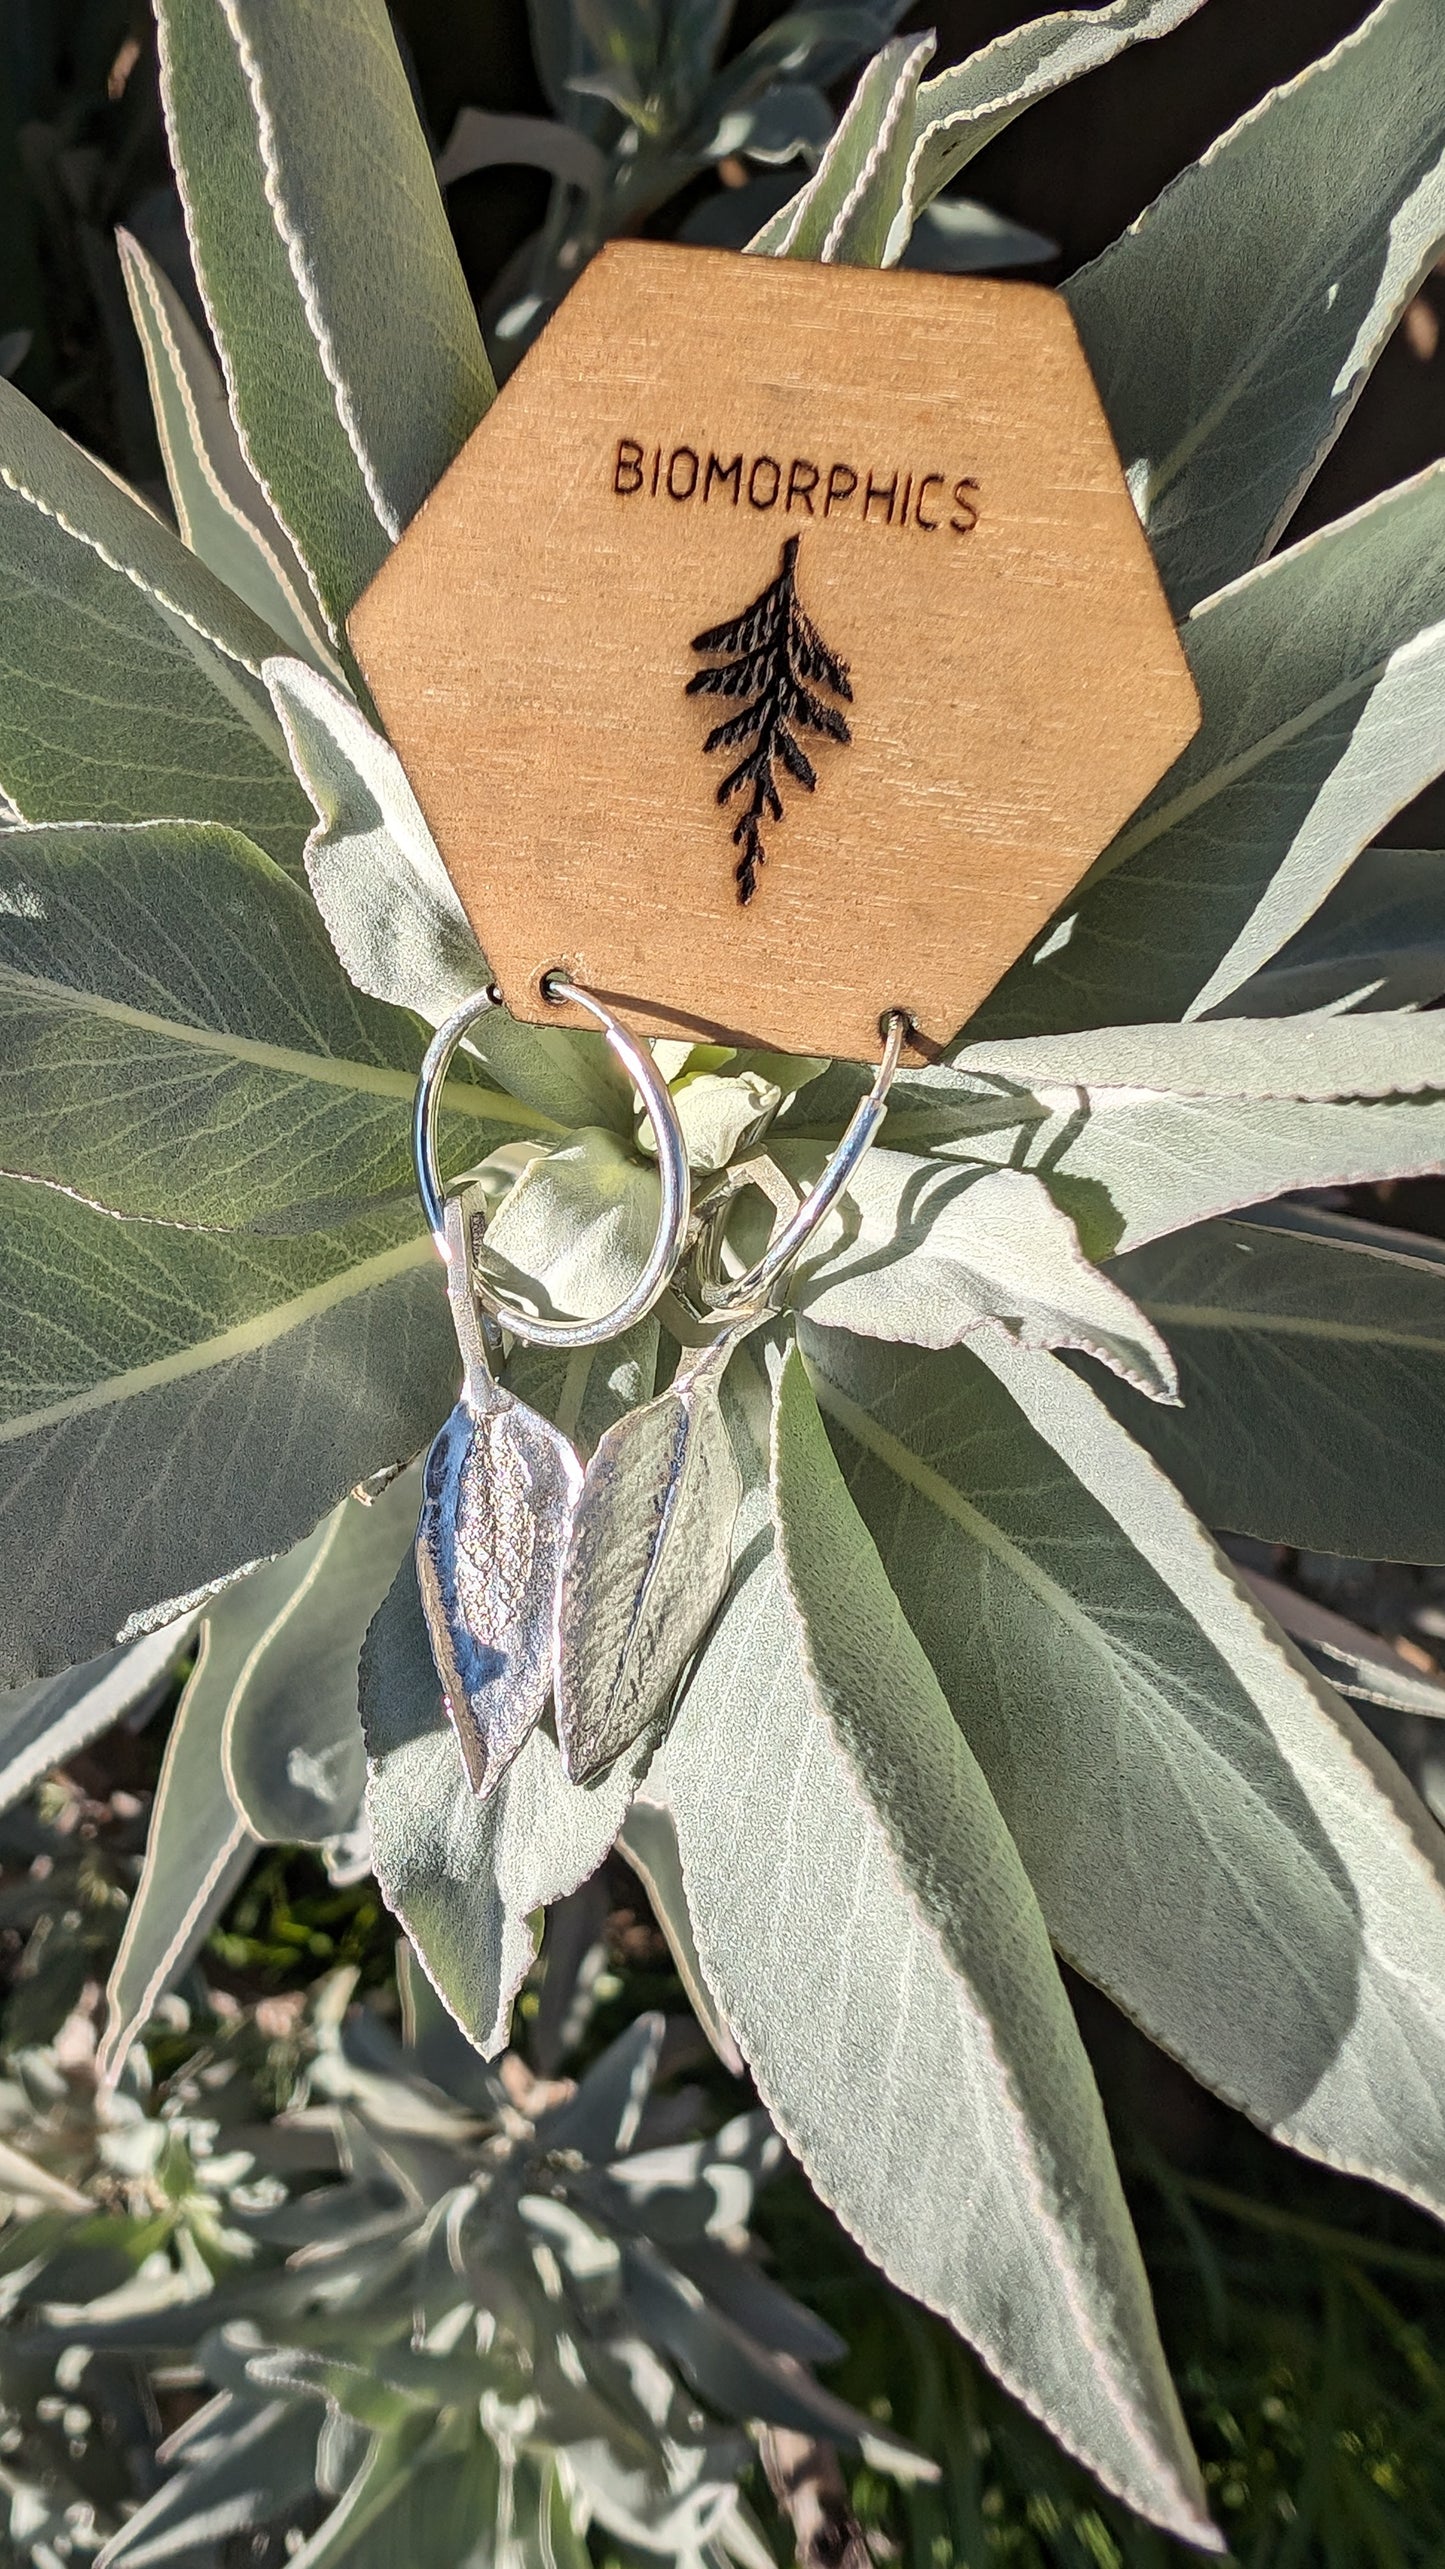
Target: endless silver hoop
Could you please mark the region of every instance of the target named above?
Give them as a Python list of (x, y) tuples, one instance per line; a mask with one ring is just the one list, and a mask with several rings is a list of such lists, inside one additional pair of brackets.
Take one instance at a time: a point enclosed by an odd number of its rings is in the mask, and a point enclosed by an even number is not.
[[(474, 1274), (471, 1286), (479, 1303), (514, 1337), (529, 1344), (572, 1350), (601, 1344), (623, 1332), (651, 1311), (669, 1283), (681, 1254), (691, 1210), (690, 1172), (684, 1139), (670, 1091), (649, 1053), (600, 1000), (556, 972), (545, 977), (542, 986), (549, 1000), (578, 1006), (595, 1019), (644, 1103), (655, 1136), (661, 1193), (658, 1227), (652, 1250), (631, 1291), (614, 1309), (596, 1320), (551, 1321), (527, 1313), (502, 1300), (482, 1276)], [(440, 1255), (447, 1259), (446, 1198), (436, 1160), (436, 1131), (442, 1090), (448, 1068), (463, 1035), (488, 1010), (503, 1003), (494, 985), (468, 999), (437, 1031), (422, 1061), (413, 1116), (413, 1154), (422, 1209)]]
[(910, 1019), (904, 1010), (889, 1011), (884, 1051), (871, 1088), (854, 1113), (841, 1140), (817, 1180), (773, 1239), (761, 1258), (744, 1276), (714, 1288), (706, 1298), (714, 1316), (761, 1308), (822, 1223), (864, 1157), (886, 1115), (888, 1095), (910, 1030)]

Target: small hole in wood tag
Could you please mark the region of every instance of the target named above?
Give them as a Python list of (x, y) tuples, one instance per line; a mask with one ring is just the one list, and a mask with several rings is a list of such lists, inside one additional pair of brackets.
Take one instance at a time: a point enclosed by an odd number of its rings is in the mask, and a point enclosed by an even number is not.
[(511, 1011), (534, 1022), (558, 1022), (540, 980), (557, 968), (594, 991), (641, 1033), (871, 1060), (888, 1009), (909, 1013), (917, 1059), (945, 1046), (1187, 744), (1199, 722), (1195, 691), (1066, 305), (1044, 288), (625, 242), (596, 257), (401, 540), (349, 622), (357, 657)]

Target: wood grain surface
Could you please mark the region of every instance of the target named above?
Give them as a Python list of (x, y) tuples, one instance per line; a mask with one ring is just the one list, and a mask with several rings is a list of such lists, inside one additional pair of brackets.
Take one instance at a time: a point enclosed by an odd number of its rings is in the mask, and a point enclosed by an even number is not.
[[(869, 1059), (889, 1007), (910, 1012), (921, 1056), (947, 1043), (1185, 746), (1199, 720), (1195, 694), (1066, 306), (1038, 286), (808, 264), (629, 241), (605, 248), (574, 288), (352, 614), (350, 635), (378, 707), (513, 1013), (556, 1023), (540, 980), (560, 966), (645, 1032)], [(732, 666), (739, 693), (688, 691), (701, 670)], [(720, 805), (717, 790), (756, 749), (767, 752)], [(740, 737), (705, 751), (713, 727), (741, 713)], [(734, 832), (757, 804), (755, 863)]]

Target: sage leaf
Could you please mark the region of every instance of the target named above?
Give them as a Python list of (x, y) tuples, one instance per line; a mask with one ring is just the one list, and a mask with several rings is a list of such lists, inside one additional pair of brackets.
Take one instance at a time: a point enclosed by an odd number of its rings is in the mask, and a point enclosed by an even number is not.
[[(239, 834), (213, 825), (173, 823), (16, 828), (0, 836), (0, 1169), (71, 1190), (114, 1213), (219, 1228), (300, 1228), (342, 1222), (377, 1199), (411, 1198), (410, 1116), (422, 1046), (409, 1020), (358, 993), (340, 970), (307, 893)], [(536, 1113), (471, 1076), (448, 1087), (446, 1150), (474, 1158), (537, 1127)]]
[(1438, 1017), (1384, 1012), (1365, 1017), (1227, 1021), (1192, 1027), (1129, 1027), (969, 1048), (956, 1066), (907, 1075), (894, 1086), (889, 1136), (967, 1163), (1001, 1161), (1034, 1169), (1076, 1222), (1087, 1254), (1101, 1258), (1287, 1191), (1435, 1171), (1445, 1156), (1445, 1065)]
[[(756, 1071), (740, 1066), (728, 1076), (701, 1070), (680, 1077), (672, 1092), (691, 1170), (706, 1175), (721, 1170), (762, 1137), (782, 1101), (782, 1089)], [(644, 1119), (639, 1136), (639, 1146), (656, 1154), (650, 1118)]]
[(97, 2075), (104, 2081), (118, 2076), (130, 2045), (150, 2018), (159, 1999), (189, 1962), (251, 1860), (256, 1842), (230, 1800), (221, 1754), (227, 1703), (256, 1637), (255, 1599), (246, 1599), (247, 1581), (203, 1623), (196, 1660), (174, 1716), (151, 1814), (144, 1861), (108, 1984), (106, 2029), (97, 2055)]
[(880, 267), (903, 192), (913, 138), (914, 104), (921, 76), (936, 48), (936, 36), (893, 38), (865, 69), (809, 183), (747, 246), (774, 255)]
[(669, 2351), (694, 2389), (724, 2414), (766, 2417), (771, 2424), (830, 2439), (867, 2452), (875, 2467), (894, 2467), (902, 2477), (930, 2480), (940, 2476), (938, 2465), (818, 2384), (798, 2365), (757, 2346), (729, 2316), (710, 2307), (699, 2287), (647, 2238), (623, 2238), (621, 2249), (622, 2290), (648, 2341)]
[[(1023, 1346), (1080, 1347), (1154, 1399), (1170, 1399), (1178, 1387), (1169, 1348), (1147, 1317), (1083, 1256), (1073, 1224), (1054, 1202), (1041, 1179), (1022, 1170), (969, 1168), (878, 1146), (863, 1160), (838, 1205), (826, 1216), (796, 1269), (788, 1300), (822, 1325), (931, 1347), (950, 1346), (985, 1325), (1003, 1328)], [(811, 1187), (825, 1162), (822, 1146), (778, 1141), (772, 1154), (795, 1186)], [(764, 1243), (744, 1229), (738, 1254), (751, 1259)]]
[[(1064, 1091), (1170, 1094), (1182, 1101), (1315, 1102), (1429, 1097), (1445, 1086), (1445, 1030), (1426, 1017), (1406, 1013), (1358, 1018), (1315, 1017), (1265, 1023), (1229, 1020), (1200, 1027), (1166, 1023), (1112, 1026), (1070, 1033), (971, 1043), (957, 1054), (954, 1068), (1037, 1094)], [(920, 1091), (926, 1091), (931, 1074), (920, 1074)]]
[(135, 1714), (162, 1689), (193, 1628), (193, 1617), (182, 1617), (114, 1651), (0, 1697), (0, 1810), (10, 1809), (51, 1769), (64, 1763), (126, 1715)]
[[(304, 855), (312, 892), (340, 960), (356, 987), (438, 1024), (487, 986), (491, 974), (395, 753), (343, 692), (301, 661), (273, 657), (264, 672), (296, 769), (318, 816)], [(478, 1020), (467, 1040), (469, 1052), (515, 1095), (558, 1128), (598, 1123), (630, 1131), (631, 1093), (600, 1035), (560, 1028), (530, 1028), (495, 1010)]]
[(1445, 1753), (1445, 1732), (1438, 1727), (1445, 1719), (1445, 1681), (1418, 1673), (1398, 1652), (1376, 1635), (1317, 1603), (1312, 1597), (1262, 1572), (1246, 1571), (1245, 1582), (1273, 1618), (1336, 1689), (1360, 1708), (1373, 1727), (1373, 1710), (1381, 1708), (1431, 1726), (1438, 1753)]
[(1304, 2154), (1365, 2174), (1437, 2210), (1445, 2206), (1445, 1912), (1439, 1834), (1382, 1749), (1261, 1616), (1173, 1487), (1064, 1364), (989, 1340), (936, 1357), (809, 1331), (808, 1358), (849, 1487), (1020, 1851), (1057, 1948), (1198, 2078)]
[(535, 1958), (535, 1914), (577, 1888), (599, 1866), (612, 1844), (635, 1787), (631, 1766), (621, 1762), (596, 1786), (581, 1789), (568, 1783), (556, 1747), (544, 1729), (534, 1730), (492, 1797), (479, 1805), (470, 1787), (436, 1676), (412, 1565), (405, 1562), (366, 1640), (361, 1659), (360, 1702), (369, 1763), (367, 1797), (378, 1882), (412, 1941), (429, 1980), (461, 2028), (488, 2058), (506, 2044), (512, 2002)]
[(1102, 1390), (1106, 1402), (1162, 1465), (1206, 1523), (1297, 1548), (1379, 1560), (1445, 1563), (1445, 1248), (1427, 1238), (1284, 1208), (1270, 1220), (1208, 1222), (1133, 1253), (1115, 1271), (1168, 1339), (1179, 1365), (1183, 1407), (1160, 1421)]
[(440, 2430), (397, 2399), (398, 2423), (371, 2438), (364, 2457), (331, 2510), (301, 2548), (289, 2556), (296, 2569), (369, 2569), (385, 2560), (425, 2560), (434, 2542), (455, 2528), (460, 2542), (490, 2522), (495, 2509), (498, 2468), (495, 2451), (485, 2436), (474, 2437), (464, 2449), (449, 2448)]
[[(822, 12), (808, 6), (788, 9), (768, 23), (742, 50), (721, 65), (703, 91), (698, 120), (709, 144), (709, 158), (720, 141), (717, 128), (723, 119), (756, 101), (767, 129), (778, 85), (788, 92), (799, 77), (827, 89), (871, 47), (890, 34), (904, 11), (900, 0), (862, 0), (862, 6), (843, 0), (843, 5)], [(748, 157), (766, 158), (740, 141), (720, 143), (722, 150), (745, 149)], [(781, 119), (785, 123), (796, 111), (796, 100), (785, 96)], [(714, 23), (720, 34), (725, 23), (720, 10)]]
[(1246, 114), (1065, 288), (1170, 599), (1181, 613), (1269, 552), (1353, 407), (1385, 342), (1445, 240), (1445, 67), (1435, 0), (1384, 0), (1344, 41)]
[[(0, 1391), (0, 1520), (9, 1572), (0, 1601), (0, 1676), (13, 1685), (96, 1654), (153, 1604), (178, 1612), (204, 1588), (297, 1541), (351, 1488), (385, 1466), (410, 1459), (426, 1441), (452, 1401), (456, 1355), (437, 1254), (411, 1206), (299, 1235), (218, 1234), (112, 1219), (51, 1188), (0, 1178), (0, 1285), (8, 1317)], [(35, 1506), (36, 1490), (65, 1494), (63, 1504)]]
[[(646, 1798), (645, 1782), (618, 1831), (618, 1848), (642, 1883), (656, 1922), (662, 1931), (689, 2002), (712, 2047), (731, 2074), (741, 2077), (745, 2064), (703, 1972), (688, 1908), (676, 1831), (668, 1811)], [(834, 2339), (820, 2348), (816, 2344), (794, 2345), (784, 2349), (821, 2361), (834, 2360), (843, 2347)]]
[(162, 0), (157, 10), (165, 113), (197, 271), (246, 460), (313, 579), (335, 639), (346, 614), (486, 408), (494, 386), (383, 0), (296, 0), (281, 13), (248, 0)]
[(648, 1775), (647, 1794), (672, 1812), (701, 1961), (774, 2117), (824, 2198), (897, 2283), (945, 2314), (1038, 2416), (1133, 2506), (1203, 2547), (1218, 2547), (1157, 2337), (1143, 2273), (1092, 2079), (1027, 1877), (983, 1778), (905, 1621), (831, 1457), (797, 1353), (785, 1361), (772, 1437), (773, 1502), (754, 1439), (760, 1387), (746, 1354), (733, 1415), (749, 1478), (734, 1590)]
[(276, 634), (314, 663), (341, 673), (317, 630), (316, 605), (307, 577), (244, 459), (230, 416), (219, 371), (182, 298), (163, 271), (130, 233), (120, 228), (116, 236), (130, 307), (140, 340), (168, 485), (183, 542)]
[(921, 85), (914, 106), (914, 140), (900, 209), (883, 263), (895, 262), (918, 214), (990, 142), (1030, 106), (1093, 69), (1101, 68), (1136, 43), (1166, 36), (1196, 12), (1203, 0), (1107, 0), (1107, 6), (1060, 10), (1007, 31), (970, 58)]
[(360, 989), (439, 1023), (488, 985), (489, 969), (393, 748), (362, 715), (349, 695), (294, 658), (272, 657), (265, 665), (265, 676), (296, 772), (316, 811), (316, 824), (306, 844), (306, 871), (318, 908), (348, 976)]
[[(746, 2329), (749, 2335), (775, 2351), (813, 2364), (838, 2362), (847, 2350), (838, 2334), (751, 2265), (711, 2237), (670, 2246), (671, 2260), (703, 2289), (709, 2301)], [(878, 2434), (876, 2426), (861, 2441), (866, 2452), (870, 2445), (900, 2478), (930, 2478), (933, 2474), (893, 2438)], [(720, 2193), (728, 2178), (721, 2168), (712, 2177)], [(633, 1818), (642, 1805), (634, 1804)]]
[(279, 2513), (314, 2497), (322, 2410), (291, 2402), (229, 2396), (203, 2410), (210, 2431), (201, 2445), (182, 2446), (179, 2466), (124, 2523), (104, 2547), (105, 2569), (157, 2569), (214, 2548), (216, 2523), (226, 2526), (222, 2540), (244, 2541), (260, 2537)]
[(889, 266), (901, 257), (920, 213), (981, 149), (1035, 101), (1111, 59), (1132, 44), (1168, 33), (1201, 6), (1201, 0), (1110, 0), (1110, 6), (1059, 11), (1014, 29), (930, 81), (919, 82), (926, 56), (910, 60), (901, 39), (867, 68), (817, 173), (749, 242), (750, 251), (797, 256), (849, 256), (849, 250), (823, 248), (829, 230), (840, 219), (856, 244), (852, 256)]
[(940, 274), (995, 274), (1035, 266), (1060, 256), (1060, 244), (1048, 236), (1004, 217), (977, 200), (952, 196), (936, 199), (919, 214), (897, 264)]
[(566, 2474), (559, 2454), (518, 2453), (510, 2468), (504, 2465), (505, 2502), (499, 2504), (496, 2558), (498, 2569), (590, 2569), (592, 2554), (584, 2533), (578, 2528), (573, 2509), (574, 2481)]
[[(443, 190), (479, 170), (495, 167), (536, 167), (590, 191), (605, 184), (608, 172), (607, 158), (586, 136), (554, 118), (495, 113), (471, 105), (460, 107), (436, 163), (436, 181)], [(554, 102), (564, 111), (572, 102), (564, 81), (560, 98)]]
[[(738, 2429), (691, 2430), (687, 2442), (676, 2441), (664, 2472), (617, 2433), (615, 2398), (599, 2417), (590, 2402), (585, 2417), (594, 2431), (571, 2448), (569, 2462), (576, 2495), (598, 2524), (631, 2549), (691, 2562), (708, 2560), (709, 2549), (742, 2569), (763, 2569), (763, 2540), (746, 2515), (737, 2494), (737, 2482), (754, 2448)], [(688, 2430), (682, 2397), (676, 2393), (669, 2423), (679, 2437)]]
[(1120, 1252), (1196, 1222), (1297, 1189), (1359, 1184), (1438, 1171), (1445, 1158), (1445, 1091), (1377, 1099), (1281, 1103), (1181, 1098), (1092, 1090), (1074, 1120), (1061, 1108), (1034, 1130), (1028, 1150), (1056, 1198), (1071, 1212), (1092, 1255)]
[(1333, 1688), (1343, 1695), (1386, 1750), (1437, 1821), (1445, 1825), (1445, 1684), (1421, 1676), (1386, 1643), (1282, 1582), (1253, 1571), (1244, 1572), (1246, 1584), (1267, 1612)]
[(557, 1625), (556, 1700), (558, 1739), (567, 1773), (576, 1784), (592, 1781), (665, 1717), (681, 1671), (704, 1634), (728, 1585), (741, 1483), (719, 1404), (720, 1384), (737, 1339), (730, 1333), (684, 1361), (668, 1390), (606, 1431), (585, 1470), (563, 1561)]
[(1440, 771), (1445, 710), (1445, 465), (1436, 466), (1274, 558), (1197, 607), (1180, 630), (1203, 706), (1203, 727), (1159, 787), (1106, 851), (1081, 893), (1030, 956), (1012, 968), (975, 1022), (978, 1031), (1007, 1035), (1103, 1024), (1132, 1014), (1142, 988), (1159, 1016), (1195, 1017), (1217, 1009), (1300, 930), (1364, 845)]
[(0, 379), (0, 787), (22, 818), (34, 821), (144, 820), (178, 815), (226, 823), (244, 832), (289, 868), (299, 864), (307, 811), (259, 673), (276, 637), (152, 513), (48, 422), (22, 395)]
[(304, 1542), (224, 1593), (210, 1612), (211, 1625), (227, 1629), (240, 1618), (253, 1638), (232, 1682), (223, 1722), (221, 1746), (228, 1790), (237, 1813), (261, 1842), (317, 1844), (354, 1828), (365, 1788), (365, 1757), (357, 1706), (357, 1670), (364, 1637), (415, 1534), (419, 1475), (415, 1469), (396, 1477), (373, 1501), (346, 1497)]
[[(642, 2226), (679, 2261), (700, 2253), (700, 2264), (715, 2271), (729, 2263), (757, 2280), (757, 2269), (737, 2257), (726, 2244), (750, 2220), (759, 2192), (785, 2165), (786, 2149), (769, 2116), (759, 2109), (739, 2113), (706, 2138), (670, 2143), (618, 2158), (589, 2177), (585, 2197), (611, 2215), (625, 2207), (624, 2227), (635, 2234)], [(821, 2325), (773, 2286), (766, 2292), (774, 2323), (764, 2340), (776, 2343), (779, 2325), (791, 2337), (816, 2335)], [(666, 2020), (660, 2013), (652, 2015), (659, 2061)], [(824, 2352), (809, 2346), (805, 2360), (833, 2361), (835, 2344)], [(733, 2306), (728, 2292), (709, 2293), (726, 2307)], [(652, 1817), (666, 1821), (661, 1805), (648, 1804)], [(574, 2108), (564, 2105), (559, 2111), (570, 2120)]]
[(128, 584), (153, 617), (186, 627), (207, 652), (195, 655), (203, 665), (213, 654), (251, 682), (244, 694), (254, 709), (254, 727), (275, 743), (275, 727), (257, 683), (263, 659), (275, 648), (275, 631), (187, 548), (154, 509), (54, 425), (25, 395), (0, 378), (0, 472), (8, 521), (39, 539), (38, 520), (49, 521), (61, 546), (74, 546), (76, 571), (87, 554)]
[(1365, 850), (1313, 915), (1258, 973), (1230, 993), (1220, 1012), (1229, 1015), (1279, 1016), (1324, 1011), (1379, 1011), (1427, 1004), (1445, 994), (1445, 862), (1440, 850), (1378, 847)]
[(0, 2184), (22, 2220), (41, 2208), (53, 2208), (67, 2214), (93, 2218), (94, 2206), (91, 2198), (50, 2169), (46, 2168), (8, 2141), (0, 2140)]
[(562, 2099), (548, 2112), (545, 2128), (549, 2146), (577, 2151), (581, 2159), (603, 2164), (633, 2150), (659, 2066), (667, 2022), (660, 2011), (650, 2010), (635, 2018), (582, 2079), (571, 2097)]
[(531, 1162), (502, 1201), (489, 1224), (480, 1263), (494, 1286), (550, 1317), (598, 1318), (619, 1303), (632, 1289), (650, 1251), (657, 1227), (658, 1181), (655, 1167), (643, 1165), (616, 1134), (594, 1127), (582, 1130)]

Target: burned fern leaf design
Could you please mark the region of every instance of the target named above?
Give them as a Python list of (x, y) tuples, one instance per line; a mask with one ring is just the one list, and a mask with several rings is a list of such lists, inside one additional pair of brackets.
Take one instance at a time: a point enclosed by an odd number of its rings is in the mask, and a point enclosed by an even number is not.
[(853, 702), (848, 665), (831, 652), (798, 600), (796, 574), (799, 538), (793, 535), (784, 541), (778, 576), (741, 614), (694, 637), (692, 647), (697, 653), (722, 655), (716, 665), (698, 671), (688, 682), (688, 694), (751, 700), (713, 727), (704, 742), (704, 754), (752, 745), (719, 784), (716, 800), (724, 806), (741, 792), (749, 797), (731, 833), (740, 854), (736, 870), (739, 902), (746, 904), (754, 895), (758, 869), (765, 860), (763, 822), (783, 820), (783, 806), (775, 774), (776, 765), (809, 793), (816, 789), (817, 773), (797, 734), (803, 731), (847, 745), (853, 736), (842, 712), (812, 691), (820, 686), (845, 702)]

